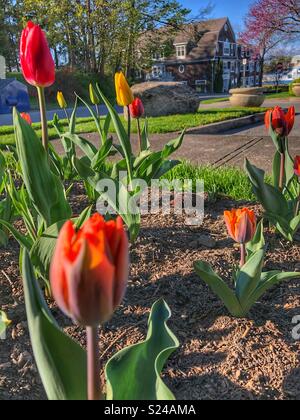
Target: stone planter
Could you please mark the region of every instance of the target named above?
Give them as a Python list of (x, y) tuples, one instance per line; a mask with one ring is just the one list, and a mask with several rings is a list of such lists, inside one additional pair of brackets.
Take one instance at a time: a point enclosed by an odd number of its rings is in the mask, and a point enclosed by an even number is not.
[(238, 89), (233, 89), (228, 92), (232, 95), (230, 98), (230, 102), (233, 107), (261, 107), (265, 100), (265, 96), (263, 93), (263, 88), (242, 88)]
[(293, 92), (296, 97), (300, 97), (300, 83), (297, 83), (293, 84)]

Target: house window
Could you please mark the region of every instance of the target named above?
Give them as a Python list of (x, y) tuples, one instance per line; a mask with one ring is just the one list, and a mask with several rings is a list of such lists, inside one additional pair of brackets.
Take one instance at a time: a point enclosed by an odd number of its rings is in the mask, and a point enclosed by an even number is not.
[(231, 42), (227, 41), (223, 43), (225, 44), (224, 45), (223, 52), (224, 56), (229, 56), (230, 54), (230, 43)]
[(185, 66), (184, 65), (180, 65), (179, 68), (179, 73), (184, 74), (185, 72)]
[(154, 61), (156, 61), (164, 59), (165, 57), (164, 53), (158, 52), (154, 52), (152, 57)]
[(176, 50), (177, 58), (185, 58), (186, 56), (186, 46), (184, 45), (179, 45), (181, 46), (176, 46)]

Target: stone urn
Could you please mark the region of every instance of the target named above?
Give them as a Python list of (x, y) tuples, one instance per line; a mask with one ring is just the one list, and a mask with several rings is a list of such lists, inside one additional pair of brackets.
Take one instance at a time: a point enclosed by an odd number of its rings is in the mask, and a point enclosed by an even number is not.
[(256, 88), (243, 88), (233, 89), (228, 92), (232, 95), (230, 98), (230, 102), (233, 107), (261, 107), (265, 100), (264, 89), (259, 87), (254, 87)]
[(297, 83), (293, 84), (293, 89), (292, 89), (294, 94), (296, 97), (300, 97), (300, 83)]

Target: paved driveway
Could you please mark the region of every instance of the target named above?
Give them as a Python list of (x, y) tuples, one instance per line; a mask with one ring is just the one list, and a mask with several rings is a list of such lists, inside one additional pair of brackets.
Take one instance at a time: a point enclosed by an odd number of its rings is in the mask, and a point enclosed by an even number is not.
[[(271, 173), (272, 165), (272, 161), (275, 149), (272, 140), (267, 134), (263, 123), (241, 129), (228, 131), (218, 135), (208, 135), (198, 134), (195, 132), (186, 134), (182, 147), (171, 158), (178, 158), (187, 160), (195, 164), (213, 164), (224, 158), (218, 165), (225, 162), (229, 165), (243, 167), (245, 157), (248, 157), (252, 163), (265, 170)], [(300, 101), (296, 105), (297, 114), (295, 127), (290, 138), (290, 151), (293, 156), (300, 155)], [(177, 137), (180, 133), (171, 133), (160, 135), (151, 135), (151, 142), (153, 150), (159, 150), (170, 140)], [(279, 105), (287, 109), (291, 102), (284, 101), (271, 103), (268, 101), (267, 106), (272, 106)], [(95, 145), (99, 145), (99, 137), (95, 134), (87, 134), (85, 137), (92, 141)], [(132, 136), (132, 142), (133, 148), (136, 152), (138, 142), (136, 136)], [(59, 152), (62, 146), (58, 142), (54, 142)]]
[[(12, 116), (11, 114), (7, 114), (3, 115), (0, 114), (0, 126), (7, 125), (12, 125)], [(54, 114), (57, 113), (60, 118), (65, 118), (65, 114), (63, 110), (59, 109), (55, 110), (52, 110), (47, 112), (47, 117), (50, 122), (53, 118)], [(77, 114), (78, 118), (90, 117), (90, 113), (86, 107), (78, 107)], [(40, 122), (40, 115), (39, 111), (31, 111), (30, 114), (33, 122)], [(100, 107), (100, 111), (101, 115), (107, 115), (107, 111), (106, 107), (103, 105), (101, 106)], [(71, 108), (67, 110), (69, 114), (70, 116), (73, 110), (72, 108)], [(120, 107), (116, 107), (119, 112), (122, 112), (122, 109)]]

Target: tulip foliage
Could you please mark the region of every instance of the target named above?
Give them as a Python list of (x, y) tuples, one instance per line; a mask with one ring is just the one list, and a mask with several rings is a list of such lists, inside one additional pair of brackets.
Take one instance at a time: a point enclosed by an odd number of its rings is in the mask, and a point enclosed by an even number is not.
[(7, 317), (6, 313), (0, 310), (0, 339), (1, 341), (1, 337), (5, 334), (7, 328), (10, 324), (11, 322)]
[[(263, 220), (258, 224), (256, 232), (253, 232), (252, 238), (248, 233), (248, 226), (252, 226), (253, 220), (252, 214), (248, 213), (249, 215), (233, 219), (235, 224), (234, 229), (236, 233), (235, 240), (241, 244), (242, 250), (244, 246), (246, 250), (245, 254), (241, 252), (242, 255), (240, 267), (233, 272), (232, 281), (234, 290), (217, 274), (207, 262), (203, 261), (197, 261), (194, 265), (195, 270), (198, 275), (212, 290), (222, 301), (232, 316), (239, 318), (246, 317), (251, 309), (267, 291), (275, 285), (285, 280), (289, 280), (295, 278), (300, 278), (300, 273), (294, 273), (275, 271), (263, 272), (263, 268), (265, 255), (265, 243), (263, 231)], [(228, 226), (228, 215), (225, 211), (225, 218), (230, 236), (232, 236), (232, 223)], [(236, 214), (235, 210), (232, 214)]]
[[(101, 147), (98, 151), (93, 145), (75, 134), (75, 123), (73, 124), (72, 131), (61, 136), (79, 146), (85, 155), (82, 159), (73, 154), (72, 161), (77, 173), (94, 192), (94, 195), (109, 203), (111, 209), (122, 217), (128, 227), (132, 242), (136, 239), (139, 233), (141, 216), (138, 206), (134, 205), (133, 211), (130, 203), (137, 203), (145, 190), (145, 186), (149, 185), (153, 179), (158, 179), (181, 162), (177, 160), (169, 160), (170, 155), (181, 147), (184, 137), (184, 131), (178, 138), (171, 141), (160, 151), (152, 153), (148, 133), (147, 120), (140, 136), (140, 152), (136, 157), (133, 152), (130, 133), (126, 131), (120, 117), (115, 109), (102, 92), (99, 86), (97, 86), (97, 93), (107, 107), (109, 114), (102, 128), (98, 117), (94, 111), (83, 99), (79, 98), (88, 108), (95, 121), (100, 138)], [(107, 180), (115, 187), (116, 195), (112, 197), (104, 191), (101, 180)], [(106, 163), (106, 158), (114, 153), (113, 149), (121, 155), (121, 160), (109, 167)], [(108, 135), (109, 125), (112, 121), (120, 144), (115, 144)], [(119, 93), (119, 102), (126, 103), (132, 98), (132, 93)], [(140, 180), (145, 181), (142, 187)], [(129, 89), (127, 83), (125, 87)], [(130, 119), (130, 109), (128, 115)]]
[[(22, 269), (23, 273), (26, 308), (31, 339), (36, 361), (47, 396), (49, 400), (87, 400), (87, 355), (80, 345), (63, 332), (52, 315), (44, 299), (33, 269), (28, 253), (26, 252), (23, 257), (23, 264)], [(166, 324), (170, 316), (170, 310), (164, 300), (160, 300), (153, 305), (149, 320), (149, 331), (146, 341), (124, 349), (113, 357), (107, 364), (105, 369), (107, 385), (106, 400), (120, 400), (124, 399), (137, 400), (169, 400), (174, 399), (172, 392), (168, 389), (160, 377), (161, 370), (167, 359), (173, 351), (177, 349), (179, 345), (178, 341)]]
[(300, 216), (298, 203), (300, 195), (300, 183), (298, 182), (294, 159), (290, 156), (288, 136), (293, 128), (295, 117), (295, 110), (292, 106), (286, 115), (278, 106), (272, 111), (268, 111), (266, 115), (266, 125), (276, 148), (273, 165), (273, 186), (265, 182), (265, 172), (253, 165), (246, 159), (245, 168), (247, 172), (255, 194), (265, 211), (265, 216), (276, 228), (278, 232), (284, 236), (287, 240), (292, 241), (300, 226)]

